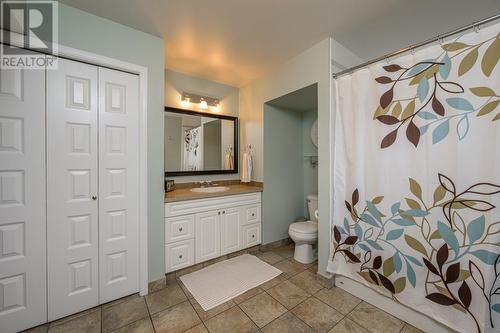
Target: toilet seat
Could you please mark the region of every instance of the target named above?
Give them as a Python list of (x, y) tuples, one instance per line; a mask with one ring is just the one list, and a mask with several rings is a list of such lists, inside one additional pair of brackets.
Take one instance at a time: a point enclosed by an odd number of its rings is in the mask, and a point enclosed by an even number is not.
[(306, 234), (308, 235), (313, 234), (317, 234), (318, 232), (318, 225), (316, 222), (308, 221), (306, 222), (297, 222), (290, 224), (289, 229), (289, 231), (299, 234)]

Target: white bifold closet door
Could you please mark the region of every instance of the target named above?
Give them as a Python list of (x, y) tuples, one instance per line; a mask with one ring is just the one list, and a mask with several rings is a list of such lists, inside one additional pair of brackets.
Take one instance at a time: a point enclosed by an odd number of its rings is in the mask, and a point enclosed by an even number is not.
[(47, 168), (48, 282), (48, 319), (53, 320), (138, 291), (138, 85), (137, 76), (64, 59), (59, 59), (59, 69), (47, 71)]
[(45, 181), (45, 70), (2, 70), (0, 72), (0, 332), (15, 332), (46, 322), (47, 307), (46, 298), (46, 240)]

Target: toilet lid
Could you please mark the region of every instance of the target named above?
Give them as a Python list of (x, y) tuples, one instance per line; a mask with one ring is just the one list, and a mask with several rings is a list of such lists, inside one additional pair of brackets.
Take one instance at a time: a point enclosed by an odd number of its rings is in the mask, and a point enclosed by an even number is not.
[(317, 233), (318, 231), (318, 224), (310, 221), (306, 221), (308, 222), (296, 222), (291, 224), (290, 226), (290, 230), (299, 233), (310, 234)]

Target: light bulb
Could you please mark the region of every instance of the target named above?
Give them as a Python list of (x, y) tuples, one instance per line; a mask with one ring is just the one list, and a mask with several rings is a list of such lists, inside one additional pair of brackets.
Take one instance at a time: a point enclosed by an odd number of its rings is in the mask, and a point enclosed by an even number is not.
[(189, 99), (184, 99), (182, 100), (181, 101), (181, 106), (184, 107), (188, 107), (190, 103)]
[(216, 105), (212, 107), (212, 111), (215, 112), (220, 112), (220, 105), (218, 102)]
[(204, 110), (208, 108), (208, 105), (206, 101), (202, 99), (200, 102), (200, 108)]

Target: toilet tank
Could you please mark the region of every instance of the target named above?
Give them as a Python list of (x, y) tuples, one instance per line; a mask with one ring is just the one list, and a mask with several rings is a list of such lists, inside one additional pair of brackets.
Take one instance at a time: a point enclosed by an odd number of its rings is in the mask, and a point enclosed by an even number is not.
[(318, 195), (314, 195), (308, 195), (307, 198), (307, 203), (308, 207), (309, 217), (311, 221), (317, 222), (318, 220), (316, 219), (315, 212), (318, 208)]

